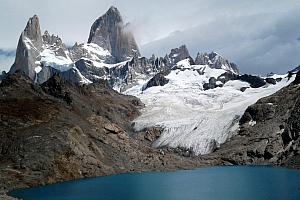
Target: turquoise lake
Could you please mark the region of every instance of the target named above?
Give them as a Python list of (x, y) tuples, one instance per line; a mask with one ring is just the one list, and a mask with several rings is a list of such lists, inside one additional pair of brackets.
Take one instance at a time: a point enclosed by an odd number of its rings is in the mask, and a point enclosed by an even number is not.
[(270, 167), (221, 167), (203, 168), (192, 170), (169, 172), (137, 173), (132, 173), (102, 177), (91, 178), (65, 182), (41, 187), (14, 191), (10, 195), (28, 200), (300, 200), (300, 170)]

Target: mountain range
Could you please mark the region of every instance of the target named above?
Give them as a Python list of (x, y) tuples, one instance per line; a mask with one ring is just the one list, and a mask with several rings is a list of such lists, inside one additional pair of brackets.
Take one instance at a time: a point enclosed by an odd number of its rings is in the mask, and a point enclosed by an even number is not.
[(38, 16), (34, 15), (28, 22), (19, 39), (14, 63), (8, 73), (3, 73), (0, 77), (0, 162), (0, 177), (7, 184), (0, 184), (0, 190), (6, 190), (61, 181), (78, 178), (119, 173), (131, 171), (169, 170), (193, 168), (201, 166), (239, 164), (269, 164), (300, 168), (299, 109), (300, 74), (299, 67), (283, 75), (272, 74), (263, 77), (239, 73), (237, 65), (215, 52), (199, 52), (195, 58), (191, 58), (186, 44), (173, 49), (163, 57), (153, 55), (149, 58), (142, 57), (129, 24), (124, 22), (120, 13), (116, 7), (112, 7), (92, 24), (87, 42), (75, 44), (71, 47), (67, 47), (61, 38), (46, 31), (42, 34)]

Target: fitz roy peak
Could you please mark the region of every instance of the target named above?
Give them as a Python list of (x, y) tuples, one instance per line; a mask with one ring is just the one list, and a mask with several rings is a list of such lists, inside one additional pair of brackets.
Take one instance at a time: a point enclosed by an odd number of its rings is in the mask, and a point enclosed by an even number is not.
[(90, 34), (88, 39), (88, 43), (93, 43), (98, 45), (110, 51), (115, 58), (117, 62), (124, 61), (132, 57), (136, 56), (140, 56), (139, 50), (133, 35), (129, 29), (129, 24), (124, 24), (122, 17), (118, 9), (112, 6), (106, 13), (95, 21), (91, 27)]

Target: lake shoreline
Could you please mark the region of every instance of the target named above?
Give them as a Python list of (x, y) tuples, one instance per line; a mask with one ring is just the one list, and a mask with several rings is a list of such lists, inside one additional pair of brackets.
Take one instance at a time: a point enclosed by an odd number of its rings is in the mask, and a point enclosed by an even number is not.
[(200, 166), (192, 168), (180, 168), (173, 170), (152, 170), (132, 171), (126, 171), (118, 173), (113, 173), (100, 176), (88, 176), (80, 178), (74, 179), (68, 179), (51, 183), (47, 184), (39, 184), (33, 185), (29, 187), (18, 187), (12, 188), (8, 190), (0, 190), (0, 199), (3, 200), (22, 200), (17, 198), (10, 195), (8, 194), (10, 193), (17, 190), (22, 189), (27, 189), (52, 185), (62, 183), (67, 181), (71, 181), (82, 180), (91, 178), (104, 177), (118, 175), (126, 174), (133, 173), (131, 174), (149, 173), (153, 173), (158, 172), (156, 173), (169, 172), (188, 171), (192, 170), (203, 169), (221, 167), (266, 167), (287, 169), (300, 170), (300, 168), (293, 167), (287, 166), (282, 166), (266, 164), (262, 164), (244, 165), (233, 165), (227, 164), (229, 165), (212, 165)]
[[(114, 194), (112, 197), (118, 199), (114, 191), (112, 194), (111, 191), (122, 189), (121, 193), (127, 191), (126, 186), (123, 181), (127, 179), (132, 182), (129, 187), (134, 187), (132, 184), (145, 182), (142, 184), (144, 188), (149, 188), (149, 184), (152, 185), (154, 180), (159, 184), (166, 179), (168, 186), (160, 192), (168, 194), (179, 186), (180, 190), (184, 190), (188, 188), (188, 191), (197, 191), (198, 195), (202, 192), (192, 189), (194, 184), (207, 185), (200, 191), (205, 192), (209, 188), (213, 188), (218, 191), (221, 187), (223, 191), (227, 191), (227, 189), (223, 189), (222, 182), (225, 181), (229, 181), (227, 177), (231, 177), (232, 181), (229, 188), (235, 188), (241, 184), (248, 184), (252, 185), (257, 182), (258, 183), (264, 182), (264, 188), (272, 180), (279, 180), (275, 177), (298, 177), (300, 171), (297, 169), (292, 169), (284, 167), (267, 165), (245, 165), (243, 166), (216, 166), (204, 167), (187, 170), (179, 170), (164, 171), (146, 171), (142, 175), (138, 172), (117, 174), (110, 176), (105, 176), (85, 178), (77, 180), (63, 182), (56, 184), (45, 185), (45, 187), (36, 187), (32, 190), (20, 190), (15, 191), (10, 195), (25, 198), (32, 197), (32, 199), (38, 199), (47, 193), (49, 198), (50, 197), (55, 199), (60, 197), (62, 191), (66, 196), (63, 198), (70, 199), (75, 195), (71, 191), (75, 188), (82, 188), (82, 194), (90, 194), (88, 188), (94, 188), (90, 185), (96, 185), (104, 191), (100, 193), (107, 197)], [(295, 178), (295, 180), (290, 182), (290, 186), (284, 185), (281, 187), (287, 187), (290, 191), (287, 196), (299, 195), (297, 191), (293, 192), (293, 187), (299, 183), (298, 178)], [(4, 200), (17, 200), (13, 197), (10, 197), (8, 192), (8, 195), (1, 198), (5, 197)], [(174, 180), (174, 176), (178, 178), (179, 182), (173, 184), (170, 180)], [(181, 188), (181, 182), (184, 182), (190, 186)], [(274, 182), (274, 187), (280, 186), (281, 182)], [(263, 194), (274, 195), (264, 190)], [(95, 196), (94, 192), (93, 195), (88, 197), (94, 200)], [(254, 190), (250, 187), (247, 191), (248, 193)], [(144, 197), (149, 200), (149, 194)], [(66, 190), (62, 188), (65, 187), (70, 188)], [(94, 191), (100, 191), (97, 189), (91, 189)], [(260, 200), (262, 193), (256, 195), (260, 196)], [(57, 192), (52, 194), (52, 190)], [(248, 181), (247, 174), (250, 176)], [(232, 193), (228, 191), (227, 195)], [(141, 198), (138, 195), (136, 199)], [(161, 186), (157, 186), (155, 181), (156, 188)], [(222, 185), (218, 185), (219, 181)], [(191, 182), (186, 181), (191, 179)], [(245, 188), (244, 186), (239, 187), (241, 188)], [(241, 180), (240, 177), (244, 177)], [(238, 192), (241, 189), (237, 189)], [(80, 196), (81, 199), (84, 196)], [(216, 199), (214, 197), (210, 199)], [(110, 186), (115, 185), (115, 187)]]

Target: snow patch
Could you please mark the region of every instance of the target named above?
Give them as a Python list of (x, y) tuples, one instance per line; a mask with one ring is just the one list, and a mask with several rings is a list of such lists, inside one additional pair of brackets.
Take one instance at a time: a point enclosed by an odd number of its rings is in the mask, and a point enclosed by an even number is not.
[(55, 55), (55, 52), (49, 49), (45, 49), (41, 52), (40, 57), (40, 61), (39, 61), (41, 66), (50, 66), (60, 71), (66, 71), (74, 67), (74, 65), (73, 61), (69, 58), (64, 57)]
[(252, 126), (256, 125), (256, 121), (251, 120), (251, 122), (250, 120), (248, 124), (251, 126)]
[(84, 45), (83, 43), (83, 47), (86, 51), (87, 49), (88, 54), (92, 57), (93, 60), (98, 61), (104, 62), (105, 61), (105, 57), (110, 56), (111, 56), (110, 52), (107, 50), (101, 47), (96, 44), (92, 43), (85, 43)]
[(38, 73), (42, 70), (42, 67), (41, 66), (37, 66), (36, 68), (35, 66), (35, 72)]
[(72, 68), (76, 71), (74, 72), (77, 73), (78, 77), (79, 75), (80, 81), (78, 81), (82, 84), (90, 84), (93, 82), (91, 81), (82, 75), (80, 71), (75, 67)]

